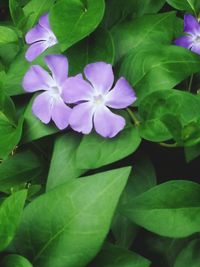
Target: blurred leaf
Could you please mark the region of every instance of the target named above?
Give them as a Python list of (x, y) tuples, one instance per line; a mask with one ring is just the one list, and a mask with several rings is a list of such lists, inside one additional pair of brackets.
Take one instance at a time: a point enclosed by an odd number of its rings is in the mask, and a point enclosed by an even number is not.
[(15, 193), (4, 200), (0, 207), (0, 226), (1, 224), (0, 231), (0, 251), (4, 250), (10, 243), (14, 237), (19, 223), (21, 218), (22, 212), (26, 197), (27, 192), (26, 190), (22, 190), (20, 191)]
[(175, 8), (179, 10), (181, 10), (189, 12), (193, 12), (195, 16), (200, 10), (200, 5), (199, 0), (180, 0), (182, 1), (178, 0), (166, 0), (168, 4)]
[(90, 267), (123, 267), (149, 267), (150, 265), (150, 261), (134, 252), (115, 246), (111, 245), (106, 245), (93, 261), (87, 266)]
[(75, 157), (76, 151), (80, 143), (80, 135), (78, 135), (73, 132), (74, 133), (68, 133), (58, 137), (55, 141), (52, 159), (51, 158), (51, 163), (48, 176), (47, 185), (47, 190), (53, 189), (55, 187), (66, 182), (71, 179), (79, 177), (82, 173), (86, 172), (84, 171), (86, 170), (80, 169), (79, 164), (80, 163), (76, 162)]
[(131, 169), (128, 167), (97, 174), (79, 179), (75, 179), (58, 187), (39, 197), (26, 207), (23, 218), (14, 242), (17, 251), (33, 261), (35, 266), (40, 267), (57, 267), (66, 266), (70, 267), (74, 266), (78, 267), (85, 266), (96, 254), (100, 248), (108, 232), (113, 214), (122, 191), (125, 185)]
[(200, 143), (199, 143), (195, 145), (190, 147), (186, 147), (184, 148), (186, 160), (188, 163), (195, 159), (196, 158), (200, 155)]
[(21, 23), (25, 18), (23, 10), (20, 4), (20, 1), (18, 0), (9, 0), (9, 7), (11, 16), (14, 24), (18, 27), (20, 25), (20, 21)]
[(138, 129), (129, 124), (120, 134), (115, 137), (111, 139), (106, 139), (94, 133), (87, 135), (83, 136), (83, 138), (78, 148), (76, 155), (76, 160), (80, 168), (85, 170), (89, 169), (93, 169), (112, 163), (121, 159), (131, 154), (137, 149), (140, 144), (141, 140), (138, 133)]
[(196, 240), (191, 241), (179, 254), (175, 262), (174, 267), (189, 267), (187, 266), (194, 267), (199, 267), (200, 265), (200, 256), (199, 252), (200, 244), (200, 239), (196, 239)]
[(0, 44), (4, 44), (13, 43), (18, 41), (18, 37), (15, 31), (11, 28), (4, 26), (0, 26)]
[(32, 267), (32, 264), (25, 258), (20, 255), (16, 255), (12, 254), (14, 255), (8, 255), (5, 257), (4, 258), (2, 262), (1, 261), (1, 266), (4, 267)]
[(103, 0), (89, 0), (85, 1), (77, 0), (59, 0), (54, 6), (51, 10), (50, 15), (50, 21), (54, 32), (59, 41), (62, 52), (85, 37), (95, 30), (95, 29), (101, 21), (103, 17), (105, 5)]
[(200, 231), (200, 185), (196, 183), (189, 181), (179, 180), (173, 180), (168, 182), (161, 184), (145, 192), (141, 195), (133, 199), (121, 209), (122, 213), (129, 218), (139, 225), (150, 231), (163, 236), (174, 237), (176, 238), (185, 237)]

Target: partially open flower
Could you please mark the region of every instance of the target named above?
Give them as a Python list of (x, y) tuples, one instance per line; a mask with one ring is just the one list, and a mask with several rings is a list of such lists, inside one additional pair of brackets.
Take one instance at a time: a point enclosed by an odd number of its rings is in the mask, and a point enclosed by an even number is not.
[(62, 95), (66, 103), (78, 103), (72, 110), (69, 120), (70, 126), (76, 131), (81, 132), (84, 134), (89, 134), (94, 126), (97, 133), (104, 137), (113, 137), (119, 133), (125, 126), (125, 119), (121, 116), (115, 114), (108, 108), (118, 109), (122, 109), (127, 107), (133, 103), (136, 99), (135, 93), (132, 88), (124, 78), (120, 78), (112, 90), (111, 89), (114, 82), (114, 76), (112, 66), (103, 62), (98, 62), (85, 66), (84, 73), (88, 81), (84, 80), (81, 75), (69, 78), (65, 83), (65, 88)]
[(32, 65), (25, 75), (23, 81), (23, 86), (26, 92), (46, 91), (36, 96), (36, 97), (33, 103), (32, 110), (35, 116), (39, 118), (43, 123), (48, 124), (50, 121), (52, 119), (58, 128), (62, 130), (68, 126), (69, 117), (71, 110), (64, 102), (61, 96), (63, 90), (63, 86), (68, 78), (68, 63), (67, 58), (61, 55), (49, 55), (45, 57), (45, 61), (47, 65), (51, 72), (52, 77), (48, 72), (38, 65)]
[(42, 53), (48, 48), (53, 46), (58, 43), (56, 36), (54, 34), (51, 29), (49, 22), (48, 14), (45, 14), (39, 18), (39, 23), (26, 34), (25, 39), (27, 44), (31, 44), (31, 45), (28, 49), (25, 56), (28, 61), (32, 61)]
[(176, 45), (181, 46), (185, 48), (189, 49), (194, 52), (198, 54), (200, 54), (200, 25), (197, 19), (192, 16), (193, 15), (187, 14), (184, 17), (184, 31), (186, 34), (186, 36), (184, 36), (177, 38), (174, 42)]

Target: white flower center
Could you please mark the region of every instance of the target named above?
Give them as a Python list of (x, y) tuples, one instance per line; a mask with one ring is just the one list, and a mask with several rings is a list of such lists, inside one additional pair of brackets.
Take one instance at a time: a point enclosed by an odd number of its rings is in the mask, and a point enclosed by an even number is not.
[(52, 86), (51, 89), (51, 94), (54, 95), (60, 95), (61, 91), (61, 89), (57, 86)]
[(195, 42), (196, 42), (200, 44), (200, 35), (195, 38)]
[(102, 95), (95, 95), (97, 96), (93, 96), (93, 101), (94, 105), (99, 106), (99, 105), (103, 105), (105, 102), (105, 97)]
[(51, 46), (52, 46), (56, 44), (57, 42), (57, 40), (55, 36), (51, 35), (50, 35), (47, 41), (50, 47)]

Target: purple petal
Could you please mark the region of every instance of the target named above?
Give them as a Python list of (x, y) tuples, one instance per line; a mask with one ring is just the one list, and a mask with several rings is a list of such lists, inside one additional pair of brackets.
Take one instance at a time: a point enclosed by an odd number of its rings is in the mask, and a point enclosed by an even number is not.
[(111, 112), (106, 106), (99, 108), (95, 111), (94, 118), (94, 126), (97, 133), (106, 138), (108, 137), (111, 138), (117, 135), (125, 126), (125, 119), (122, 117)]
[(186, 14), (184, 17), (184, 32), (191, 34), (192, 34), (196, 35), (199, 31), (200, 34), (200, 26), (196, 18), (189, 14)]
[(78, 132), (80, 132), (84, 134), (88, 134), (91, 132), (93, 125), (93, 119), (94, 111), (92, 105), (88, 102), (77, 105), (73, 108), (70, 116), (69, 121), (71, 128)]
[(29, 31), (27, 33), (25, 37), (26, 42), (27, 44), (31, 44), (38, 41), (47, 40), (49, 35), (49, 34), (44, 28), (39, 25), (37, 25)]
[(49, 47), (48, 42), (44, 41), (39, 41), (41, 42), (37, 42), (31, 45), (28, 49), (25, 55), (26, 59), (30, 62), (32, 61), (41, 54)]
[(54, 79), (58, 84), (62, 85), (63, 82), (67, 79), (68, 75), (68, 61), (66, 57), (62, 55), (49, 55), (45, 57), (45, 61), (48, 67), (51, 71)]
[(185, 48), (190, 49), (192, 45), (192, 38), (188, 36), (183, 36), (181, 37), (176, 39), (174, 42), (175, 45), (184, 47)]
[(63, 91), (62, 96), (65, 102), (68, 103), (76, 103), (80, 101), (83, 101), (90, 100), (92, 96), (92, 94), (94, 90), (89, 83), (85, 81), (82, 77), (82, 75), (76, 75), (78, 76), (68, 78), (64, 84), (63, 87)]
[(103, 62), (98, 62), (96, 63), (89, 64), (85, 67), (84, 72), (86, 77), (91, 83), (98, 93), (104, 93), (108, 92), (111, 88), (113, 84), (114, 80), (114, 76), (113, 72), (112, 67), (111, 65)]
[(36, 97), (33, 103), (32, 110), (32, 111), (36, 117), (40, 119), (43, 123), (48, 124), (50, 122), (51, 118), (52, 111), (51, 98), (50, 94), (48, 92), (44, 92)]
[(49, 17), (48, 13), (46, 13), (40, 17), (39, 20), (39, 24), (44, 28), (49, 31), (52, 31), (50, 25), (49, 21)]
[(65, 129), (68, 126), (69, 122), (69, 117), (71, 113), (71, 108), (68, 107), (63, 101), (60, 97), (56, 99), (53, 105), (52, 112), (52, 119), (58, 128), (61, 130)]
[(121, 109), (121, 108), (125, 108), (132, 104), (136, 99), (135, 93), (133, 89), (126, 80), (126, 79), (122, 77), (117, 82), (114, 88), (107, 94), (106, 101), (106, 105), (112, 108)]
[(200, 55), (200, 44), (194, 44), (191, 49), (191, 51), (192, 51)]
[(32, 65), (26, 73), (23, 79), (23, 83), (22, 84), (25, 91), (29, 92), (33, 92), (41, 90), (48, 90), (51, 85), (52, 83), (53, 85), (53, 81), (51, 77), (48, 73), (48, 72), (38, 65)]

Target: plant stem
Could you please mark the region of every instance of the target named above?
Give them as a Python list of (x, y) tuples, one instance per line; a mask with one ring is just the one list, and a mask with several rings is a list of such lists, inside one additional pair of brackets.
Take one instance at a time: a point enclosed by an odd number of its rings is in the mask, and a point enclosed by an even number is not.
[(190, 77), (188, 88), (189, 93), (190, 92), (192, 88), (193, 76), (194, 76), (193, 73)]
[(178, 146), (177, 142), (173, 143), (174, 144), (170, 144), (162, 142), (158, 144), (161, 145), (159, 146), (170, 148), (174, 148), (178, 147)]
[(127, 108), (127, 111), (132, 119), (135, 125), (137, 126), (141, 123), (140, 122), (133, 112), (130, 108)]

